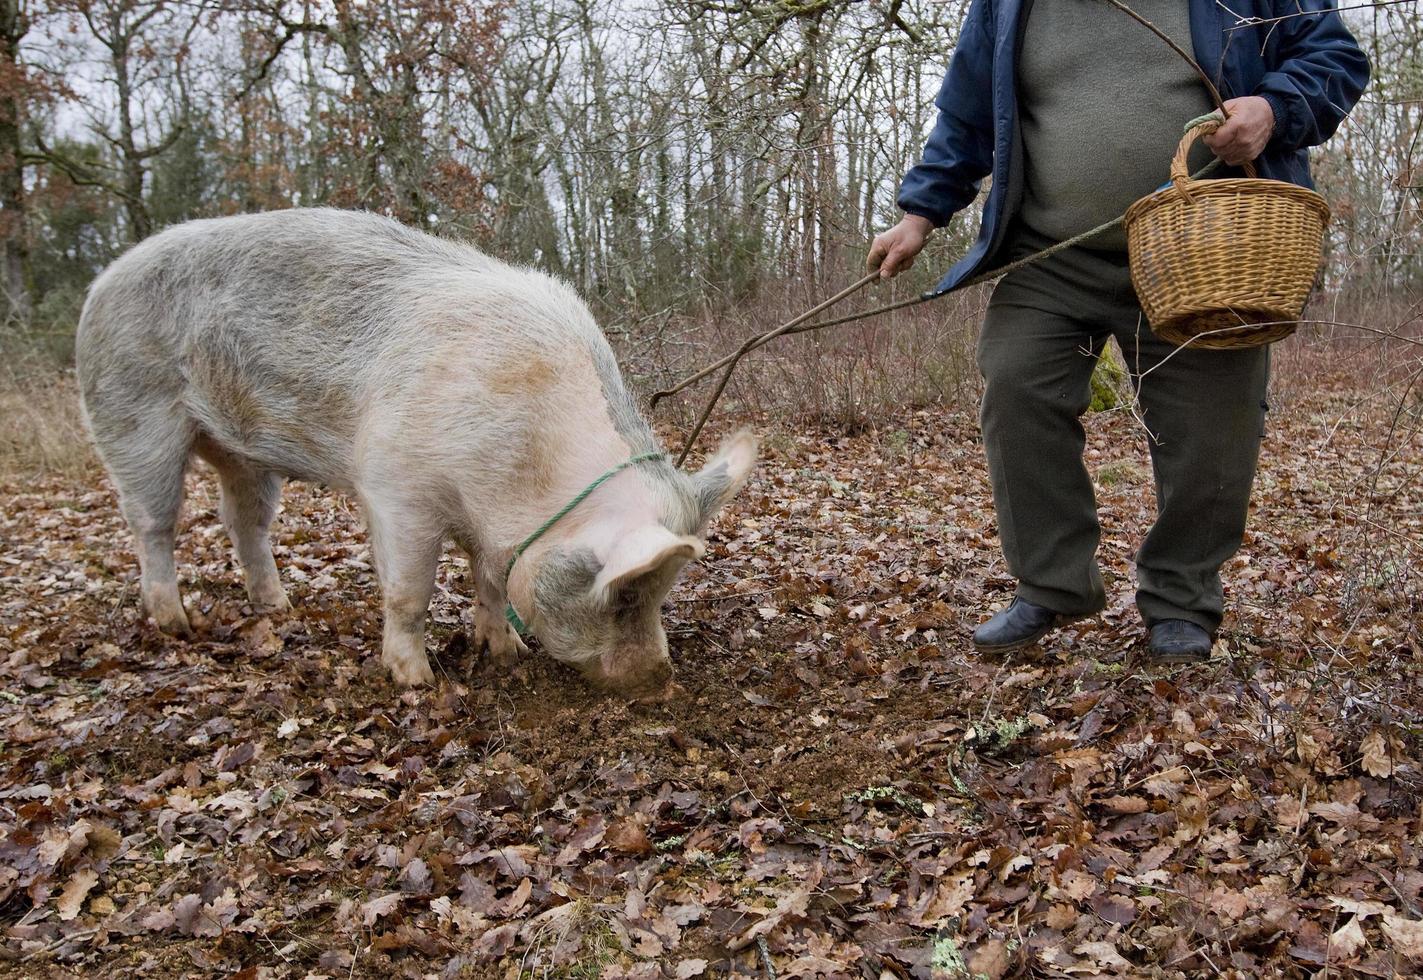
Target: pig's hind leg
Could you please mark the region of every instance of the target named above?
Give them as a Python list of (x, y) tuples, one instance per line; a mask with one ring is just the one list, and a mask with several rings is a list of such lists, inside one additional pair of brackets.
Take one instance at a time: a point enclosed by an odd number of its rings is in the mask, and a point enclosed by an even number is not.
[[(143, 607), (163, 632), (179, 636), (193, 635), (180, 595), (174, 556), (176, 529), (184, 493), (184, 476), (196, 429), (189, 418), (169, 411), (107, 412), (88, 407), (96, 443), (119, 492), (121, 509), (134, 537), (140, 565), (141, 581), (140, 591)], [(115, 418), (120, 424), (109, 424)]]
[(247, 594), (252, 604), (260, 610), (284, 611), (291, 608), (280, 579), (271, 549), (270, 528), (279, 507), (283, 480), (278, 474), (266, 471), (247, 460), (226, 452), (206, 438), (200, 438), (195, 447), (196, 452), (211, 464), (218, 473), (221, 488), (220, 515), (232, 541), (239, 561), (243, 568)]
[(444, 531), (416, 506), (404, 501), (366, 494), (362, 501), (367, 517), (377, 573), (382, 591), (384, 619), (382, 660), (398, 683), (409, 685), (432, 683), (435, 679), (425, 651), (425, 623), (429, 603), (433, 594)]

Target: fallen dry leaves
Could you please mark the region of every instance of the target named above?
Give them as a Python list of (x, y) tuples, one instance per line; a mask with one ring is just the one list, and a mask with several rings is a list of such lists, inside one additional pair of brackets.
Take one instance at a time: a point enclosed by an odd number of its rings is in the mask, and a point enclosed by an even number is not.
[(453, 559), (444, 567), (431, 624), (439, 687), (400, 692), (383, 676), (375, 584), (356, 514), (342, 497), (291, 487), (278, 531), (278, 560), (297, 608), (291, 617), (255, 618), (246, 612), (208, 477), (193, 476), (179, 563), (206, 627), (192, 644), (162, 638), (138, 617), (130, 543), (104, 484), (7, 487), (0, 524), (0, 655), (4, 661), (0, 798), (0, 971), (15, 975), (451, 976), (838, 977), (1308, 975), (1324, 968), (1383, 978), (1423, 966), (1417, 557), (1422, 537), (1417, 408), (1383, 455), (1370, 437), (1397, 406), (1324, 384), (1275, 412), (1247, 548), (1228, 568), (1231, 616), (1212, 664), (1173, 671), (1142, 669), (1128, 562), (1152, 504), (1139, 435), (1124, 415), (1092, 419), (1088, 459), (1100, 485), (1104, 562), (1115, 601), (1099, 619), (1067, 629), (1036, 654), (994, 664), (971, 655), (966, 633), (1007, 589), (971, 413), (909, 413), (874, 434), (770, 434), (763, 466), (669, 603), (668, 627), (685, 699), (641, 708), (593, 694), (571, 672), (534, 655), (510, 674), (487, 669), (462, 639), (469, 592)]

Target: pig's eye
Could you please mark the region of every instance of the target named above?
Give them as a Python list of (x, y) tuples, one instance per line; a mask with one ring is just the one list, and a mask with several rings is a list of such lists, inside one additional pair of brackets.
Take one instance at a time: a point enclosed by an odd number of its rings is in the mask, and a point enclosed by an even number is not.
[(614, 600), (614, 610), (619, 613), (627, 613), (636, 611), (640, 606), (640, 594), (636, 589), (626, 588), (618, 591)]

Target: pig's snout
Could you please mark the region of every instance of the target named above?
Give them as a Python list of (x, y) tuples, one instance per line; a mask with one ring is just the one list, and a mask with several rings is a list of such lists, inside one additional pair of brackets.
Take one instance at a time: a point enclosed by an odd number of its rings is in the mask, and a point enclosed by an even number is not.
[(665, 654), (657, 658), (648, 658), (630, 661), (625, 657), (606, 656), (592, 662), (585, 672), (591, 683), (606, 691), (635, 699), (654, 698), (669, 690), (672, 685), (673, 668), (670, 659)]

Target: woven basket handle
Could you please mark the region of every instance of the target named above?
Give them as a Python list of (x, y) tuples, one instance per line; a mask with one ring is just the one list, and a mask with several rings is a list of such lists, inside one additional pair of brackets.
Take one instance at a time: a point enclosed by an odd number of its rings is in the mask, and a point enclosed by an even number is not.
[[(1195, 182), (1191, 179), (1188, 167), (1188, 158), (1191, 148), (1197, 139), (1214, 132), (1223, 124), (1221, 120), (1213, 118), (1199, 123), (1184, 134), (1178, 146), (1170, 166), (1170, 179), (1177, 191), (1188, 200), (1192, 199), (1191, 185)], [(1253, 162), (1247, 161), (1242, 167), (1249, 178), (1256, 178), (1258, 174)]]

